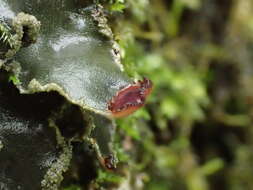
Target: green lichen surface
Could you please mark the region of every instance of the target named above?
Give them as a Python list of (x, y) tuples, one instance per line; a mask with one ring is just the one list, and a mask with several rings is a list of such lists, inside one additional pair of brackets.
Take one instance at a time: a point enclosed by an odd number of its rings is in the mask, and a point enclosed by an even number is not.
[(95, 127), (91, 132), (91, 133), (90, 137), (94, 139), (98, 145), (102, 156), (104, 157), (109, 155), (112, 154), (113, 154), (113, 144), (115, 129), (115, 123), (110, 120), (106, 118), (96, 114), (93, 114), (93, 120)]
[[(24, 190), (32, 190), (41, 188), (41, 182), (48, 171), (66, 154), (62, 143), (57, 142), (57, 136), (54, 128), (50, 127), (47, 118), (52, 110), (61, 102), (61, 98), (59, 99), (53, 95), (45, 94), (36, 95), (32, 98), (31, 95), (19, 95), (16, 89), (1, 80), (0, 95), (0, 139), (1, 143), (0, 158), (0, 189), (9, 190), (13, 190), (17, 189)], [(64, 170), (59, 167), (57, 172), (61, 174)], [(59, 184), (61, 180), (59, 177), (55, 183)], [(48, 102), (47, 106), (42, 105), (44, 101)], [(67, 167), (67, 164), (62, 164), (62, 167)]]
[[(0, 0), (0, 17), (3, 21), (1, 26), (8, 26), (9, 32), (3, 28), (6, 34), (0, 44), (3, 48), (0, 64), (1, 69), (7, 71), (8, 79), (0, 82), (4, 92), (0, 97), (0, 142), (0, 187), (9, 190), (17, 188), (28, 190), (33, 189), (53, 190), (58, 189), (63, 178), (63, 172), (67, 171), (72, 155), (72, 143), (81, 148), (84, 155), (89, 154), (85, 147), (91, 146), (93, 156), (83, 159), (92, 164), (93, 175), (87, 174), (87, 178), (93, 179), (97, 174), (98, 163), (104, 167), (104, 159), (113, 155), (112, 165), (116, 164), (117, 159), (114, 154), (113, 146), (115, 123), (111, 119), (107, 109), (108, 103), (120, 88), (130, 84), (131, 80), (123, 73), (123, 68), (120, 64), (119, 48), (113, 39), (112, 32), (107, 25), (107, 21), (103, 14), (103, 9), (100, 5), (86, 7), (83, 3), (78, 1), (60, 0), (49, 1), (29, 0), (16, 1), (12, 0)], [(69, 174), (83, 178), (81, 174), (71, 169), (79, 163), (80, 155), (75, 155)], [(6, 91), (4, 86), (9, 85), (7, 81), (14, 83)], [(6, 164), (11, 156), (13, 158), (11, 165)], [(22, 171), (26, 171), (29, 175), (24, 175)], [(13, 127), (15, 131), (9, 136)], [(11, 96), (13, 90), (15, 95)]]
[[(115, 44), (108, 35), (110, 35), (109, 29), (105, 24), (106, 19), (103, 19), (101, 9), (95, 6), (77, 10), (74, 6), (74, 2), (62, 1), (48, 4), (38, 1), (25, 1), (22, 3), (14, 3), (14, 1), (9, 1), (10, 9), (17, 14), (19, 12), (26, 12), (35, 16), (41, 23), (41, 31), (36, 43), (20, 50), (14, 59), (21, 64), (21, 72), (18, 79), (22, 82), (21, 91), (27, 93), (38, 91), (44, 91), (57, 90), (71, 101), (96, 112), (106, 114), (108, 102), (122, 86), (128, 85), (130, 81), (125, 74), (121, 71), (121, 67), (117, 62), (117, 49), (115, 49)], [(58, 7), (56, 12), (55, 7)]]

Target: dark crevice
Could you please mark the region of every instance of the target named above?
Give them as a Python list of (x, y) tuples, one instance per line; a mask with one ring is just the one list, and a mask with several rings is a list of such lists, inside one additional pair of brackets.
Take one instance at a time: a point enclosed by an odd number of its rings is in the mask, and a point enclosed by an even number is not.
[(63, 107), (61, 111), (58, 111), (60, 112), (56, 114), (55, 123), (59, 128), (61, 130), (61, 134), (65, 137), (67, 138), (71, 138), (76, 137), (81, 140), (81, 138), (85, 133), (89, 132), (87, 131), (90, 125), (88, 121), (85, 120), (84, 115), (78, 105), (72, 105), (68, 103), (66, 103)]
[(12, 82), (8, 82), (9, 75), (5, 72), (1, 72), (0, 75), (1, 75), (0, 80), (1, 83), (0, 88), (1, 102), (10, 102), (7, 104), (2, 104), (3, 107), (9, 110), (18, 114), (22, 114), (23, 116), (35, 118), (40, 120), (44, 120), (48, 118), (51, 115), (52, 111), (56, 110), (59, 106), (63, 104), (64, 100), (65, 99), (56, 92), (45, 92), (30, 94), (20, 94), (19, 91)]
[(92, 148), (91, 148), (86, 144), (85, 143), (73, 142), (73, 157), (70, 165), (70, 169), (68, 170), (64, 176), (64, 179), (62, 183), (62, 187), (67, 187), (74, 184), (80, 186), (84, 189), (88, 189), (90, 182), (96, 178), (97, 176), (97, 169), (98, 165), (97, 165), (95, 153)]

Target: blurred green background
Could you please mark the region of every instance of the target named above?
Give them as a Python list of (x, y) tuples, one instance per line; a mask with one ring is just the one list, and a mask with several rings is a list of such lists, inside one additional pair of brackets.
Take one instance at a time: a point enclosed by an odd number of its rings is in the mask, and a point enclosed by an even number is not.
[[(145, 76), (151, 79), (154, 84), (153, 92), (147, 103), (146, 107), (127, 118), (118, 120), (118, 153), (120, 161), (128, 165), (127, 173), (132, 189), (161, 190), (206, 190), (210, 189), (221, 190), (253, 190), (253, 130), (252, 126), (253, 102), (253, 77), (253, 0), (112, 0), (103, 2), (110, 11), (109, 21), (122, 50), (123, 63), (129, 75), (136, 79)], [(101, 174), (101, 180), (106, 178)]]
[[(123, 63), (126, 71), (131, 77), (140, 79), (145, 76), (152, 80), (154, 84), (153, 94), (149, 97), (146, 106), (127, 118), (117, 120), (118, 125), (116, 142), (121, 171), (117, 174), (100, 171), (96, 182), (102, 184), (117, 184), (124, 189), (167, 190), (253, 190), (253, 130), (252, 126), (253, 106), (252, 74), (253, 70), (253, 0), (247, 0), (104, 0), (100, 1), (107, 9), (110, 25), (122, 50)], [(109, 185), (107, 189), (113, 187)]]

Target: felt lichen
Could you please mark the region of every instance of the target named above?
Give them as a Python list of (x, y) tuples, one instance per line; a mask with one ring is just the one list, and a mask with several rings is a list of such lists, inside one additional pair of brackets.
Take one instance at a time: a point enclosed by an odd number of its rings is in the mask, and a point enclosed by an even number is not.
[(42, 190), (54, 190), (59, 188), (60, 184), (63, 179), (63, 172), (66, 172), (69, 166), (71, 158), (72, 158), (72, 146), (62, 137), (58, 128), (58, 127), (53, 125), (51, 120), (51, 127), (55, 128), (56, 132), (56, 136), (58, 145), (62, 150), (61, 156), (60, 154), (59, 157), (56, 162), (52, 164), (50, 168), (45, 175), (42, 180), (41, 183)]
[[(21, 48), (23, 42), (24, 43), (29, 44), (35, 42), (37, 38), (40, 28), (40, 23), (34, 16), (27, 14), (23, 13), (19, 13), (18, 15), (13, 18), (12, 23), (8, 25), (3, 21), (0, 22), (0, 41), (4, 41), (2, 42), (6, 44), (11, 48), (5, 53), (5, 58), (10, 58), (15, 55), (17, 51)], [(2, 14), (0, 18), (5, 17)]]
[[(27, 190), (34, 189), (54, 190), (59, 188), (65, 172), (68, 170), (73, 153), (72, 149), (75, 144), (91, 145), (94, 155), (92, 163), (100, 163), (100, 167), (107, 169), (115, 169), (118, 161), (114, 149), (115, 123), (108, 114), (108, 102), (121, 87), (131, 84), (131, 79), (123, 72), (123, 68), (120, 62), (120, 54), (118, 45), (113, 38), (112, 32), (108, 25), (101, 5), (85, 6), (74, 1), (51, 1), (47, 3), (40, 1), (26, 0), (22, 1), (0, 0), (0, 18), (4, 18), (0, 28), (1, 36), (0, 44), (4, 51), (0, 64), (1, 73), (0, 78), (4, 78), (0, 86), (8, 86), (9, 91), (15, 91), (13, 98), (17, 105), (18, 111), (11, 107), (3, 108), (6, 112), (13, 113), (13, 117), (9, 118), (1, 115), (4, 119), (0, 120), (0, 130), (9, 132), (4, 123), (12, 124), (13, 119), (20, 120), (20, 126), (14, 126), (20, 131), (24, 130), (24, 140), (19, 144), (4, 133), (0, 133), (0, 138), (5, 147), (0, 151), (0, 166), (4, 166), (6, 161), (4, 157), (14, 156), (13, 166), (15, 171), (7, 176), (1, 174), (6, 173), (7, 169), (0, 167), (0, 183), (5, 185), (8, 190), (18, 187)], [(23, 156), (27, 161), (24, 165), (31, 170), (31, 176), (37, 179), (31, 183), (27, 183), (28, 178), (20, 179), (19, 170), (23, 165), (19, 165), (18, 159), (13, 154), (12, 150)], [(0, 93), (0, 102), (9, 97), (4, 93)], [(30, 161), (33, 165), (29, 166), (28, 152), (32, 159), (36, 157), (36, 161)], [(15, 133), (12, 138), (21, 139), (22, 135)], [(13, 180), (13, 184), (6, 182), (7, 178)], [(43, 130), (38, 138), (38, 130)], [(48, 141), (43, 146), (38, 143)], [(44, 165), (37, 163), (42, 161)], [(21, 146), (26, 148), (17, 149)], [(6, 12), (11, 13), (5, 16)], [(43, 152), (48, 147), (47, 152)], [(24, 103), (29, 104), (27, 107)]]
[[(32, 15), (26, 14), (22, 12), (17, 14), (17, 16), (13, 18), (12, 25), (16, 33), (18, 39), (21, 40), (29, 40), (29, 42), (36, 42), (36, 40), (39, 34), (41, 23)], [(27, 35), (26, 39), (24, 39), (24, 35)], [(24, 30), (26, 29), (27, 31)]]

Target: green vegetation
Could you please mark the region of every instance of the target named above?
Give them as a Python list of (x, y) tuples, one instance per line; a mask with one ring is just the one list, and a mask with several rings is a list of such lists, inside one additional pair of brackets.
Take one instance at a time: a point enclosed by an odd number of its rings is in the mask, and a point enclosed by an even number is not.
[[(253, 3), (249, 0), (240, 1), (176, 0), (172, 1), (160, 0), (125, 0), (123, 13), (112, 12), (111, 23), (115, 36), (122, 49), (123, 63), (128, 74), (134, 78), (141, 78), (145, 76), (151, 79), (154, 84), (153, 92), (146, 106), (128, 118), (118, 120), (118, 141), (121, 145), (120, 152), (124, 151), (126, 155), (121, 161), (127, 164), (126, 168), (130, 167), (132, 189), (156, 190), (181, 189), (198, 190), (216, 189), (250, 190), (253, 186), (252, 182), (253, 172), (250, 159), (253, 155), (251, 150), (253, 133), (251, 125), (252, 115), (252, 74), (253, 12)], [(142, 185), (137, 187), (137, 183)]]

